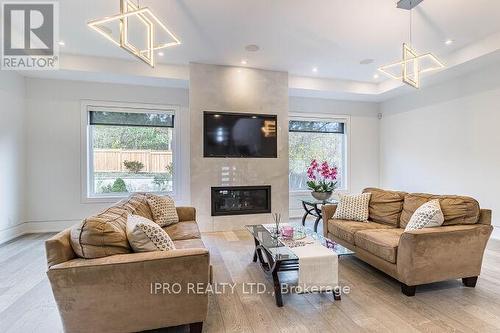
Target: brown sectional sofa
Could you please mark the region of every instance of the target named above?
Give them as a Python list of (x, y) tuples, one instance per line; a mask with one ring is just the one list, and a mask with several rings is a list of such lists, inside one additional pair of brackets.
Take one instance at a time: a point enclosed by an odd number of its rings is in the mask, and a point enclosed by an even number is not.
[[(132, 253), (125, 234), (126, 216), (131, 213), (151, 218), (151, 213), (143, 194), (136, 194), (93, 217), (88, 218), (72, 228), (63, 231), (46, 241), (46, 250), (48, 266), (48, 275), (52, 289), (66, 332), (133, 332), (189, 324), (192, 332), (201, 332), (208, 308), (208, 295), (188, 292), (187, 284), (207, 286), (211, 279), (211, 271), (209, 261), (209, 253), (200, 237), (200, 233), (196, 223), (196, 213), (193, 207), (178, 207), (179, 223), (164, 228), (175, 243), (176, 249), (165, 252)], [(164, 293), (163, 289), (152, 293), (155, 287), (154, 283), (170, 284), (179, 283), (182, 287), (181, 293)]]
[[(463, 196), (437, 195), (391, 191), (374, 188), (368, 188), (363, 191), (371, 193), (369, 209), (369, 220), (365, 222), (332, 219), (337, 205), (323, 205), (324, 236), (356, 252), (358, 258), (388, 274), (402, 283), (402, 292), (408, 296), (413, 296), (418, 285), (451, 279), (461, 278), (465, 286), (474, 287), (480, 272), (484, 250), (493, 228), (491, 224), (491, 210), (480, 209), (478, 202), (472, 198)], [(415, 210), (421, 205), (432, 199), (439, 199), (445, 220), (442, 226), (405, 232), (404, 230)]]

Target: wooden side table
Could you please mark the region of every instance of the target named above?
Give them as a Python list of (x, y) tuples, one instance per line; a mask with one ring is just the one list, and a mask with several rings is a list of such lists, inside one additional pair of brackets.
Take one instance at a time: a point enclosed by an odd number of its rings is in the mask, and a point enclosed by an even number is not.
[(321, 206), (325, 204), (334, 204), (339, 203), (335, 200), (327, 200), (323, 201), (312, 198), (310, 199), (301, 199), (302, 205), (305, 211), (302, 220), (302, 225), (305, 226), (306, 217), (310, 215), (316, 218), (314, 224), (314, 232), (317, 232), (317, 229), (319, 222), (322, 218)]

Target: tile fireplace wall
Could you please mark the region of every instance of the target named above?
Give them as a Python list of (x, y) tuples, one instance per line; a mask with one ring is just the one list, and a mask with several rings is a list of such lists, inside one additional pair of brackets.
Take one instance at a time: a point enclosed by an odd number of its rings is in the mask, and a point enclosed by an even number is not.
[[(256, 186), (265, 184), (271, 186), (272, 211), (281, 213), (286, 220), (288, 215), (288, 74), (284, 72), (269, 71), (245, 68), (201, 64), (191, 63), (190, 68), (190, 84), (189, 91), (190, 113), (190, 164), (191, 198), (192, 205), (196, 207), (198, 221), (202, 231), (212, 231), (241, 229), (245, 224), (260, 223), (269, 223), (271, 219), (270, 214), (257, 214), (233, 216), (211, 216), (211, 188), (222, 186)], [(203, 120), (203, 111), (275, 114), (278, 118), (278, 158), (204, 158), (202, 130)]]

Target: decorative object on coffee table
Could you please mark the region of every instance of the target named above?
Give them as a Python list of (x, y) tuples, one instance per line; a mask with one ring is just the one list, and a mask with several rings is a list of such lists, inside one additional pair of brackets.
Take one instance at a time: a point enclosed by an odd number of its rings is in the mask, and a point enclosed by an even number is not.
[(314, 231), (317, 232), (318, 225), (320, 220), (322, 220), (322, 211), (321, 206), (325, 204), (335, 204), (339, 203), (335, 200), (318, 200), (307, 198), (303, 198), (305, 199), (301, 199), (302, 205), (305, 212), (302, 219), (302, 225), (306, 226), (305, 225), (306, 218), (310, 215), (316, 218), (314, 225)]
[(338, 171), (337, 167), (329, 165), (327, 161), (325, 161), (320, 164), (314, 159), (307, 170), (308, 181), (307, 184), (308, 188), (312, 191), (311, 193), (314, 198), (318, 200), (328, 200), (331, 196), (337, 184), (337, 177)]
[(293, 237), (294, 231), (292, 226), (285, 226), (282, 228), (282, 232), (281, 234), (282, 238), (287, 239), (292, 239)]
[(272, 216), (274, 223), (274, 228), (275, 226), (274, 233), (272, 234), (274, 238), (278, 238), (280, 235), (280, 230), (281, 214), (279, 213), (273, 213)]

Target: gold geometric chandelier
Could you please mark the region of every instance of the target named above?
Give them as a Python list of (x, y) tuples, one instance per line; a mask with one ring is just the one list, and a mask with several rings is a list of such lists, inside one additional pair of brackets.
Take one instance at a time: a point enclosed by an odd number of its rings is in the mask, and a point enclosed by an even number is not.
[(432, 53), (418, 54), (417, 51), (411, 47), (412, 39), (412, 21), (411, 10), (424, 0), (400, 0), (397, 5), (398, 8), (406, 9), (410, 11), (410, 23), (409, 36), (410, 44), (403, 43), (402, 60), (386, 65), (379, 67), (378, 70), (389, 77), (403, 82), (415, 88), (419, 88), (420, 84), (420, 74), (440, 69), (446, 66)]
[[(155, 65), (155, 51), (161, 49), (181, 44), (180, 40), (156, 17), (148, 7), (141, 7), (130, 0), (120, 0), (120, 13), (115, 15), (106, 17), (88, 22), (88, 26), (103, 36), (117, 46), (122, 48), (146, 63), (152, 67)], [(129, 33), (130, 18), (136, 18), (146, 27), (146, 39), (145, 43), (146, 47), (139, 47), (130, 42)], [(119, 33), (118, 37), (114, 37), (111, 30), (105, 25), (111, 22), (119, 22)], [(169, 37), (172, 41), (164, 41), (160, 42), (156, 41), (157, 35), (157, 29), (163, 30)]]

